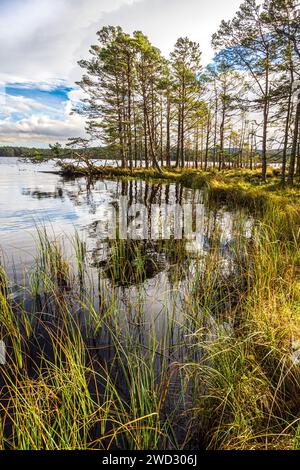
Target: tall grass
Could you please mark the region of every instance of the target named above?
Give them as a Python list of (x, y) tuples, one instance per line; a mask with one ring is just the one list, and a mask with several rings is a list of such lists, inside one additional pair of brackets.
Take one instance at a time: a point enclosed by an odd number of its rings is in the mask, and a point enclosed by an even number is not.
[(27, 271), (16, 297), (4, 268), (0, 267), (0, 319), (1, 337), (7, 345), (7, 363), (0, 369), (0, 448), (19, 449), (176, 449), (181, 448), (248, 449), (299, 448), (300, 425), (299, 404), (300, 380), (298, 356), (300, 293), (299, 210), (293, 206), (279, 206), (272, 198), (253, 225), (250, 239), (244, 236), (248, 218), (237, 212), (234, 222), (234, 237), (229, 245), (224, 244), (222, 230), (215, 224), (208, 230), (209, 244), (208, 250), (196, 254), (188, 251), (185, 242), (172, 240), (166, 242), (118, 241), (108, 243), (106, 259), (99, 261), (96, 254), (89, 258), (85, 245), (77, 235), (73, 241), (72, 256), (68, 258), (62, 244), (42, 229), (38, 230), (37, 253), (34, 267)]
[(298, 210), (282, 211), (270, 204), (255, 229), (241, 273), (239, 301), (233, 306), (229, 300), (227, 318), (234, 320), (232, 324), (214, 319), (214, 334), (201, 330), (199, 336), (199, 340), (205, 352), (200, 362), (182, 365), (189, 380), (195, 381), (194, 413), (202, 417), (207, 448), (238, 449), (289, 449), (298, 447), (299, 420), (300, 362), (294, 360), (293, 349), (300, 337), (299, 320), (300, 307), (299, 254), (299, 228), (300, 214)]

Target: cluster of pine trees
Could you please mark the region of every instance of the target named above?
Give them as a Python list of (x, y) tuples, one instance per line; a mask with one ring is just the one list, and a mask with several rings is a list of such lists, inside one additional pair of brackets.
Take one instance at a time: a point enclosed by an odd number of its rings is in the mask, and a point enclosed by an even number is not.
[(80, 65), (85, 71), (79, 84), (86, 93), (87, 98), (78, 111), (87, 116), (87, 131), (92, 141), (100, 140), (115, 157), (121, 160), (123, 167), (133, 168), (143, 163), (147, 167), (153, 167), (160, 171), (162, 166), (194, 167), (205, 169), (212, 165), (220, 170), (226, 167), (253, 167), (259, 163), (262, 168), (262, 176), (265, 180), (270, 149), (276, 149), (282, 165), (282, 179), (293, 183), (294, 175), (300, 175), (299, 135), (300, 101), (296, 92), (300, 77), (300, 27), (299, 4), (296, 0), (266, 0), (262, 5), (255, 0), (245, 0), (232, 20), (227, 22), (223, 21), (211, 40), (216, 53), (213, 63), (205, 68), (201, 66), (201, 46), (187, 38), (179, 38), (167, 60), (141, 31), (128, 34), (119, 27), (106, 26), (98, 32), (98, 44), (91, 46), (91, 59), (81, 61)]

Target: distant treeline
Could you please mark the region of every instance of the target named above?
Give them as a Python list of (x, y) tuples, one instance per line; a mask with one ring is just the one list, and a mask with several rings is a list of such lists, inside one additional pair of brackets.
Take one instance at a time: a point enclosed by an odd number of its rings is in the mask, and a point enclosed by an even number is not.
[(29, 157), (38, 154), (44, 157), (50, 156), (50, 149), (41, 149), (22, 147), (7, 146), (3, 146), (1, 147), (0, 148), (0, 157), (18, 157), (16, 158)]
[[(38, 162), (39, 157), (43, 162), (48, 158), (53, 159), (53, 154), (50, 148), (35, 148), (7, 146), (2, 146), (0, 149), (0, 157), (11, 157), (23, 159), (34, 157)], [(102, 147), (94, 147), (87, 150), (90, 156), (95, 159), (110, 160), (121, 160), (121, 157), (111, 152), (110, 148)], [(268, 161), (274, 163), (280, 162), (282, 157), (282, 151), (274, 150), (268, 150)], [(224, 150), (227, 156), (231, 156), (233, 157), (238, 154), (239, 150), (238, 148), (231, 148), (233, 149), (226, 148)], [(195, 152), (192, 149), (187, 155), (187, 161), (193, 162), (196, 158)], [(176, 162), (176, 149), (170, 151), (171, 162)], [(210, 149), (209, 153), (209, 157), (213, 158), (213, 157), (216, 152), (214, 149)], [(257, 152), (258, 161), (262, 151), (258, 149)], [(84, 152), (84, 150), (80, 148), (80, 152)], [(76, 152), (76, 149), (72, 150)]]
[[(0, 146), (0, 157), (30, 158), (34, 157), (38, 160), (39, 156), (43, 161), (48, 158), (46, 157), (53, 158), (53, 154), (50, 148), (30, 148), (26, 147), (4, 146)], [(108, 150), (103, 147), (96, 147), (94, 148), (89, 148), (89, 153), (93, 155), (93, 158), (98, 159), (107, 159), (105, 160), (115, 159), (115, 156), (111, 155)], [(75, 151), (77, 150), (73, 149)]]

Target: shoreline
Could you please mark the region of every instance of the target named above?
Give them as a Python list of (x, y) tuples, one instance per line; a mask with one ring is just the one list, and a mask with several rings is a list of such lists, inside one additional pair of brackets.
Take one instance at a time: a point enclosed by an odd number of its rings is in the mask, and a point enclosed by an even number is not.
[(275, 169), (269, 169), (267, 183), (263, 183), (260, 174), (260, 170), (238, 169), (225, 169), (220, 172), (212, 170), (189, 169), (163, 168), (161, 173), (152, 167), (148, 169), (139, 167), (132, 169), (133, 170), (111, 167), (94, 168), (92, 174), (84, 169), (76, 169), (68, 167), (64, 169), (56, 171), (41, 171), (41, 173), (49, 173), (71, 178), (90, 177), (92, 180), (102, 178), (113, 179), (117, 178), (124, 179), (138, 179), (165, 182), (171, 182), (181, 184), (185, 187), (193, 189), (205, 189), (209, 199), (218, 202), (222, 202), (231, 206), (240, 206), (259, 211), (266, 209), (270, 204), (283, 208), (290, 205), (295, 206), (300, 203), (300, 185), (297, 184), (291, 187), (287, 185), (282, 186), (280, 178)]

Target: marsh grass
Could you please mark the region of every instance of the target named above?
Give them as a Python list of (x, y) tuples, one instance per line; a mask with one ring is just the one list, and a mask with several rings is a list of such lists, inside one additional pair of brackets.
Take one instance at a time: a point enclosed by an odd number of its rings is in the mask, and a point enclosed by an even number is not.
[(234, 326), (214, 318), (214, 331), (200, 330), (199, 342), (205, 352), (198, 364), (187, 364), (183, 366), (189, 380), (195, 381), (197, 392), (194, 397), (196, 415), (202, 416), (206, 447), (228, 449), (289, 449), (298, 446), (300, 369), (298, 361), (293, 361), (292, 354), (294, 341), (299, 339), (300, 288), (299, 277), (299, 212), (282, 212), (271, 205), (255, 228), (242, 273), (240, 293), (238, 302), (228, 313), (227, 318), (235, 318)]
[[(281, 206), (293, 204), (297, 204), (300, 196), (300, 190), (299, 181), (292, 186), (282, 185), (280, 176), (276, 170), (268, 168), (266, 182), (262, 181), (260, 169), (248, 170), (250, 169), (225, 169), (219, 172), (212, 168), (205, 171), (199, 169), (187, 168), (183, 169), (174, 167), (164, 168), (161, 173), (152, 168), (142, 168), (125, 169), (107, 166), (94, 169), (94, 178), (102, 177), (113, 179), (113, 178), (130, 180), (137, 179), (149, 180), (152, 182), (176, 182), (181, 184), (186, 187), (196, 189), (204, 189), (209, 200), (234, 206), (244, 206), (260, 215), (269, 205), (269, 201)], [(78, 175), (75, 171), (74, 176), (86, 176), (86, 172), (83, 168)]]
[[(144, 242), (113, 241), (109, 245), (106, 260), (89, 259), (85, 244), (75, 235), (71, 260), (67, 257), (61, 242), (49, 236), (43, 228), (38, 229), (36, 264), (27, 272), (16, 296), (4, 268), (0, 266), (0, 315), (1, 337), (7, 345), (7, 364), (1, 367), (0, 432), (0, 447), (12, 449), (166, 449), (193, 448), (234, 449), (298, 449), (300, 440), (300, 367), (295, 353), (299, 339), (300, 282), (299, 235), (300, 212), (292, 200), (288, 204), (286, 196), (266, 196), (266, 192), (254, 189), (247, 193), (247, 174), (237, 190), (213, 175), (195, 178), (192, 170), (188, 176), (176, 176), (188, 186), (205, 187), (209, 204), (222, 203), (246, 206), (258, 211), (248, 239), (244, 235), (248, 218), (239, 214), (235, 226), (235, 237), (226, 254), (222, 242), (222, 233), (216, 229), (211, 232), (209, 251), (200, 255), (189, 253), (183, 240)], [(158, 288), (160, 311), (149, 310), (148, 280)]]

